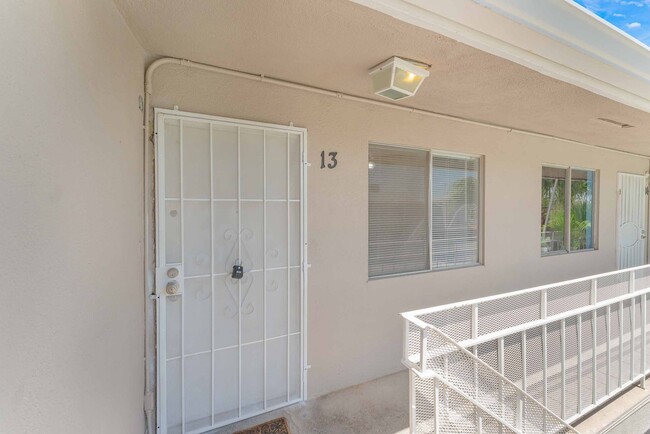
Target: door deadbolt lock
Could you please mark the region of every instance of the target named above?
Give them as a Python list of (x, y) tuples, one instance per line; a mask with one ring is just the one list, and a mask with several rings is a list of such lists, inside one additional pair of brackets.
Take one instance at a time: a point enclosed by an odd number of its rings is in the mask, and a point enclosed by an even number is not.
[(167, 272), (167, 276), (171, 279), (178, 277), (179, 273), (179, 272), (178, 268), (170, 268)]
[(180, 290), (180, 286), (178, 282), (174, 281), (167, 283), (166, 288), (166, 294), (169, 295), (174, 295), (178, 294)]

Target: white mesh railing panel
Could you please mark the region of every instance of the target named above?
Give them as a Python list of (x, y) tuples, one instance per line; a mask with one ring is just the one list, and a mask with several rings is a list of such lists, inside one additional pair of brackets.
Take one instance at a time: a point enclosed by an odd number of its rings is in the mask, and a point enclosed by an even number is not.
[(435, 382), (433, 378), (422, 378), (411, 372), (413, 386), (415, 390), (415, 427), (411, 427), (415, 433), (424, 434), (435, 433), (436, 413)]
[(592, 404), (594, 387), (594, 352), (595, 348), (593, 339), (594, 337), (594, 331), (593, 312), (588, 312), (581, 315), (581, 326), (580, 330), (581, 342), (581, 362), (580, 360), (581, 370), (580, 374), (581, 382), (581, 396), (580, 409), (585, 408)]
[(523, 387), (522, 339), (522, 333), (515, 333), (504, 338), (504, 352), (503, 359), (504, 357), (503, 375), (509, 380), (519, 387)]
[(643, 343), (642, 326), (643, 321), (642, 312), (642, 305), (641, 301), (642, 297), (636, 297), (634, 300), (634, 342), (633, 349), (634, 347), (633, 374), (633, 378), (643, 373), (642, 365), (643, 353), (642, 355), (643, 348), (642, 341)]
[(433, 326), (454, 340), (460, 342), (471, 338), (471, 321), (472, 315), (471, 306), (463, 306), (451, 309), (435, 313), (421, 315), (417, 318)]
[(544, 402), (545, 379), (543, 369), (544, 362), (543, 343), (543, 330), (541, 326), (526, 331), (526, 387), (525, 389), (528, 394), (538, 401), (542, 403)]
[(452, 389), (441, 384), (439, 394), (441, 413), (439, 433), (446, 433), (478, 432), (476, 410), (475, 405), (470, 401)]
[(486, 363), (491, 367), (496, 370), (498, 370), (498, 349), (496, 340), (492, 340), (484, 343), (479, 344), (477, 347), (477, 357)]
[(631, 332), (632, 328), (631, 323), (631, 300), (623, 301), (622, 320), (623, 326), (621, 332), (622, 370), (621, 382), (626, 383), (632, 379), (632, 345)]
[(597, 362), (596, 398), (599, 400), (608, 394), (607, 386), (608, 382), (608, 360), (607, 343), (608, 339), (607, 318), (607, 308), (601, 308), (597, 310), (597, 325), (596, 329), (597, 337), (597, 350), (596, 354)]
[(591, 281), (582, 281), (573, 283), (566, 285), (561, 285), (547, 289), (547, 316), (551, 316), (559, 314), (585, 306), (590, 304), (591, 286)]
[(610, 393), (619, 387), (619, 380), (621, 377), (622, 366), (621, 365), (621, 353), (620, 316), (619, 304), (616, 304), (611, 307), (610, 316), (610, 328), (611, 326), (610, 335), (610, 371), (609, 380), (610, 382), (608, 392)]
[(646, 328), (645, 326), (646, 332), (645, 340), (646, 350), (646, 364), (645, 368), (646, 372), (650, 370), (650, 312), (650, 294), (645, 294), (646, 304), (646, 315), (645, 313), (646, 321)]
[(615, 274), (597, 278), (598, 303), (599, 302), (624, 295), (629, 293), (629, 272), (622, 272), (624, 273)]
[[(546, 432), (547, 416), (554, 420), (559, 416), (566, 421), (575, 421), (596, 406), (604, 405), (629, 386), (642, 380), (650, 371), (650, 266), (644, 266), (543, 287), (405, 314), (407, 321), (410, 315), (416, 325), (408, 327), (407, 350), (412, 368), (424, 375), (436, 375), (448, 382), (451, 391), (470, 403), (465, 412), (460, 410), (463, 406), (458, 404), (455, 415), (450, 415), (444, 432), (453, 432), (451, 419), (466, 428), (469, 422), (474, 430), (477, 419), (481, 419), (482, 433), (494, 428), (503, 431), (509, 426)], [(538, 419), (523, 402), (529, 398), (542, 412)], [(427, 342), (426, 365), (420, 365), (419, 359), (422, 342)], [(458, 348), (468, 349), (472, 352), (458, 352)], [(477, 416), (483, 411), (485, 418)], [(495, 419), (490, 426), (489, 418)]]
[(407, 340), (406, 353), (405, 355), (410, 362), (415, 363), (419, 362), (420, 349), (421, 349), (420, 337), (421, 335), (419, 327), (411, 322), (407, 322), (408, 331), (407, 336)]
[(641, 291), (650, 288), (650, 268), (644, 268), (635, 271), (635, 291)]
[(569, 418), (578, 414), (578, 397), (579, 393), (578, 386), (578, 325), (577, 317), (571, 317), (565, 321), (565, 342), (564, 346), (565, 350), (565, 372), (564, 401), (564, 409), (563, 418)]
[(557, 415), (562, 415), (562, 376), (561, 353), (561, 337), (560, 330), (561, 326), (559, 321), (547, 325), (547, 354), (546, 358), (547, 364), (547, 372), (546, 376), (547, 390), (547, 406), (551, 411)]
[[(426, 328), (427, 348), (427, 373), (456, 390), (446, 390), (451, 395), (444, 397), (438, 389), (438, 411), (440, 427), (451, 433), (452, 426), (462, 426), (464, 430), (476, 423), (476, 409), (471, 402), (507, 427), (519, 429), (530, 414), (532, 422), (537, 418), (543, 425), (545, 420), (547, 431), (535, 431), (531, 422), (530, 432), (556, 432), (565, 428), (565, 423), (532, 398), (526, 396), (525, 392), (509, 381), (492, 368), (475, 357), (452, 340), (433, 328)], [(435, 409), (435, 397), (432, 405), (430, 398), (417, 398), (417, 394), (431, 394), (431, 383), (425, 383), (420, 391), (416, 391), (416, 405), (421, 404)], [(418, 427), (424, 424), (425, 416), (417, 415)], [(442, 411), (448, 403), (452, 404), (453, 411)], [(436, 414), (430, 410), (422, 410), (424, 415)], [(450, 402), (449, 396), (455, 397)], [(415, 384), (423, 384), (418, 380)]]
[(537, 293), (526, 293), (501, 299), (480, 303), (478, 309), (478, 331), (479, 337), (493, 332), (513, 327), (529, 322), (540, 319), (540, 295)]

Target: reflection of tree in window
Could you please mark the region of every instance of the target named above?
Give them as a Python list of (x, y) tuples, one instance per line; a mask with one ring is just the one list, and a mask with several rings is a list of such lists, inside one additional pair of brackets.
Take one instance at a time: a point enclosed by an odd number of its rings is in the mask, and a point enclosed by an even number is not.
[(592, 226), (593, 218), (593, 176), (594, 172), (581, 170), (572, 170), (571, 175), (571, 217), (570, 230), (571, 250), (580, 250), (593, 248)]
[[(593, 203), (594, 171), (582, 170), (575, 169), (571, 170), (569, 217), (565, 216), (565, 198), (567, 173), (568, 169), (548, 167), (544, 167), (542, 179), (541, 235), (541, 248), (542, 254), (568, 250), (573, 251), (593, 248)], [(565, 239), (567, 219), (569, 226), (569, 250)]]

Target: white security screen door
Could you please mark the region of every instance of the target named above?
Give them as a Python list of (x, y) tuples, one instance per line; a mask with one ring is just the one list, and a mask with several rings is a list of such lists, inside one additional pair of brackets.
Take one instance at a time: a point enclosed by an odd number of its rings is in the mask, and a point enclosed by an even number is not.
[(158, 423), (160, 433), (198, 433), (283, 406), (303, 399), (304, 343), (303, 309), (305, 278), (303, 161), (306, 133), (304, 129), (238, 121), (166, 110), (156, 110), (157, 262), (156, 281), (158, 308)]
[(618, 186), (619, 199), (618, 204), (617, 233), (617, 254), (618, 268), (621, 269), (643, 265), (646, 261), (647, 189), (646, 176), (619, 173)]

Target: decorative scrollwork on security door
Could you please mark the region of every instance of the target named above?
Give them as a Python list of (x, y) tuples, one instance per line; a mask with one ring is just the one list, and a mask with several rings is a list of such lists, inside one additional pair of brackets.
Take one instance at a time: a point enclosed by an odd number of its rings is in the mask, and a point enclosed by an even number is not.
[(193, 290), (193, 295), (196, 300), (202, 301), (211, 298), (211, 285), (207, 284), (204, 283), (197, 288)]
[[(238, 237), (237, 232), (232, 229), (227, 229), (223, 235), (225, 240), (232, 242), (231, 250), (226, 260), (225, 267), (226, 270), (230, 270), (238, 259), (244, 268), (246, 272), (255, 269), (255, 265), (249, 252), (249, 248), (248, 246), (255, 237), (254, 232), (248, 228), (242, 228)], [(241, 251), (238, 256), (238, 249), (241, 243)]]
[(274, 279), (267, 285), (267, 291), (270, 292), (276, 292), (279, 287), (278, 281)]
[[(245, 315), (251, 315), (255, 310), (255, 305), (248, 299), (256, 277), (249, 271), (255, 269), (255, 265), (249, 252), (249, 245), (255, 237), (254, 232), (248, 228), (242, 228), (238, 235), (234, 229), (228, 229), (224, 232), (223, 236), (226, 241), (232, 242), (232, 247), (224, 265), (227, 271), (238, 261), (244, 268), (245, 272), (242, 279), (234, 279), (229, 275), (224, 276), (224, 281), (229, 299), (223, 313), (227, 318), (233, 318), (240, 312)], [(241, 287), (241, 300), (239, 300), (239, 293)], [(240, 255), (237, 254), (240, 249)]]
[[(242, 279), (233, 279), (228, 275), (224, 276), (224, 282), (229, 298), (226, 306), (223, 310), (223, 314), (228, 318), (235, 318), (239, 312), (245, 315), (250, 315), (255, 311), (255, 307), (252, 302), (248, 300), (255, 278), (255, 276), (251, 274), (245, 274)], [(241, 303), (238, 302), (239, 297), (240, 284), (242, 296), (241, 299)]]

